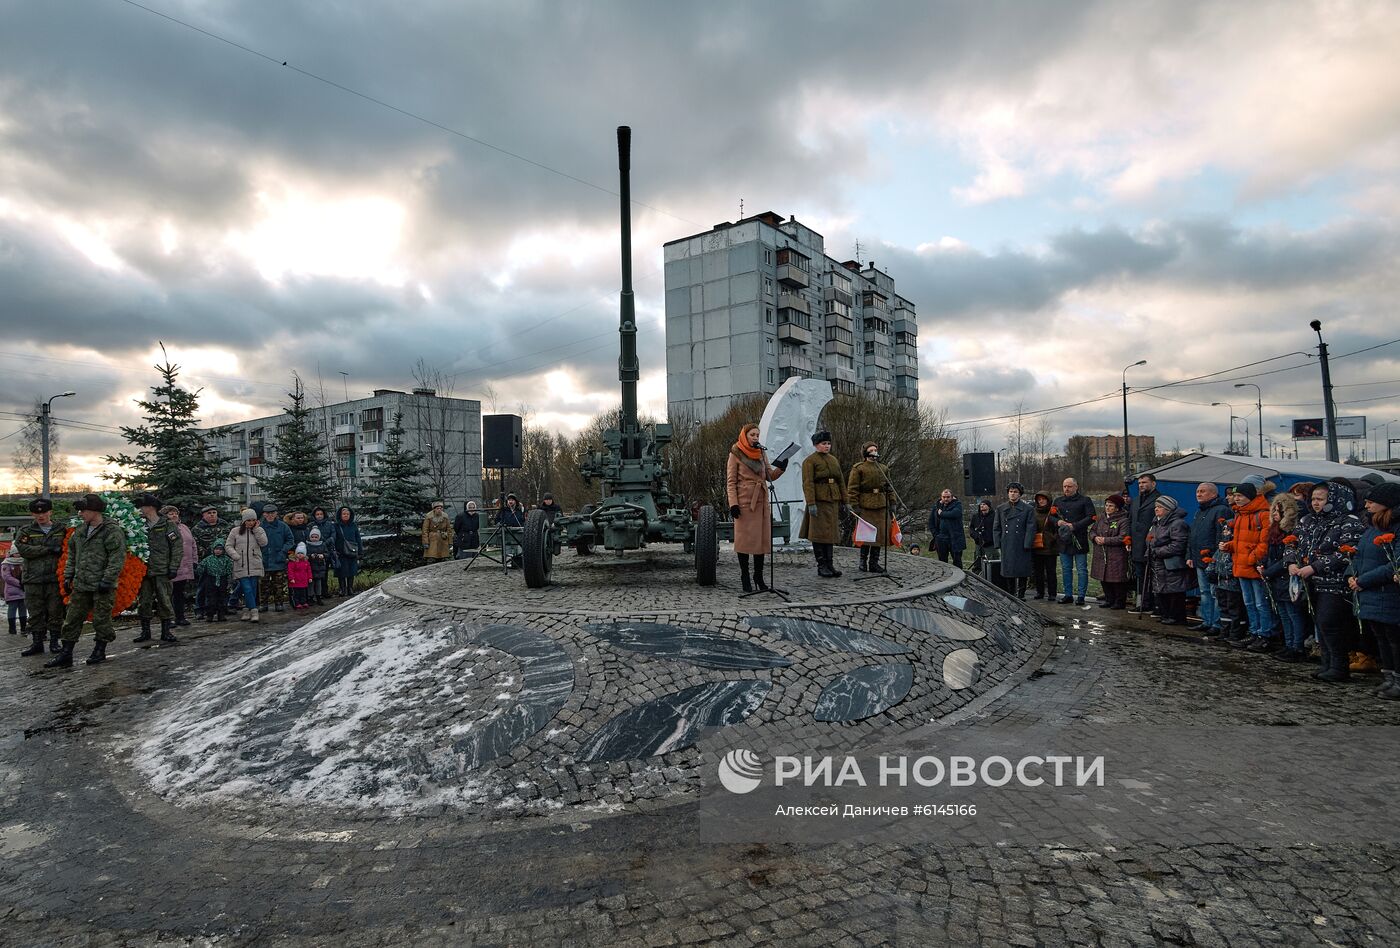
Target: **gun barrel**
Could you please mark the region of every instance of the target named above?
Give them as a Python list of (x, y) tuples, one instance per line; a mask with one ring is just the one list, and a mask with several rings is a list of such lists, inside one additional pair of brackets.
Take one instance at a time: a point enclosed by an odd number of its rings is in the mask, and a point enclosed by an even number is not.
[(635, 311), (632, 280), (630, 209), (630, 153), (631, 131), (629, 126), (618, 126), (617, 131), (620, 183), (619, 189), (621, 226), (621, 271), (619, 380), (622, 388), (622, 402), (619, 427), (623, 435), (623, 456), (627, 459), (640, 458), (640, 438), (635, 437), (639, 430), (637, 392), (640, 369), (637, 355)]

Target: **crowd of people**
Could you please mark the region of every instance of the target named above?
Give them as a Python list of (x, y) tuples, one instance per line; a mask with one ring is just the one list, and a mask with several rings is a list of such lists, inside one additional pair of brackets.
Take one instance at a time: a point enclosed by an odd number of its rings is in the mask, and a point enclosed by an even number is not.
[[(1400, 700), (1400, 571), (1394, 523), (1400, 483), (1372, 485), (1340, 478), (1281, 490), (1261, 477), (1248, 477), (1221, 493), (1214, 483), (1201, 483), (1194, 493), (1199, 508), (1189, 518), (1176, 499), (1158, 489), (1154, 475), (1142, 474), (1136, 496), (1109, 495), (1100, 511), (1073, 478), (1064, 478), (1057, 495), (1043, 490), (1026, 499), (1023, 484), (1009, 483), (1004, 503), (983, 498), (967, 516), (952, 490), (943, 490), (928, 519), (931, 547), (939, 559), (961, 567), (971, 538), (974, 572), (984, 574), (1013, 596), (1086, 607), (1091, 577), (1100, 584), (1099, 607), (1153, 617), (1163, 625), (1185, 625), (1211, 641), (1292, 662), (1319, 661), (1314, 679), (1345, 683), (1354, 671), (1381, 671), (1378, 697)], [(144, 493), (135, 498), (147, 559), (134, 598), (141, 630), (133, 641), (178, 645), (173, 628), (190, 625), (188, 611), (207, 622), (258, 621), (260, 614), (320, 606), (333, 596), (352, 596), (364, 543), (351, 506), (282, 512), (274, 502), (242, 509), (235, 524), (209, 505), (188, 525), (179, 509)], [(88, 664), (101, 663), (114, 636), (112, 613), (127, 557), (128, 537), (99, 494), (88, 494), (75, 504), (81, 521), (70, 537), (53, 519), (51, 502), (42, 498), (30, 502), (31, 522), (20, 529), (0, 569), (10, 633), (31, 635), (25, 657), (52, 653), (45, 667), (68, 667), (86, 617), (91, 614), (96, 643)], [(801, 470), (806, 510), (800, 537), (811, 541), (819, 577), (840, 577), (832, 555), (852, 519), (870, 530), (859, 542), (861, 571), (881, 572), (881, 552), (891, 544), (897, 499), (873, 441), (848, 473), (831, 454), (831, 433), (819, 430)], [(787, 461), (769, 462), (754, 425), (745, 425), (729, 453), (726, 486), (744, 592), (765, 590), (764, 559), (773, 549), (768, 483), (786, 473)], [(473, 500), (453, 519), (438, 500), (419, 528), (424, 560), (474, 557), (482, 543), (483, 515)], [(510, 493), (490, 520), (498, 527), (522, 528), (528, 510)], [(552, 524), (561, 509), (547, 493), (539, 506)]]
[[(324, 507), (282, 514), (274, 503), (241, 510), (237, 525), (226, 522), (217, 506), (204, 507), (192, 525), (184, 523), (180, 510), (148, 493), (134, 497), (146, 550), (145, 564), (134, 596), (140, 630), (135, 643), (158, 640), (161, 646), (179, 645), (174, 628), (191, 625), (190, 613), (209, 623), (225, 622), (235, 609), (239, 621), (258, 622), (262, 612), (307, 609), (331, 598), (330, 577), (336, 578), (338, 596), (351, 596), (363, 547), (353, 508), (342, 505), (332, 519)], [(54, 522), (51, 501), (39, 497), (29, 503), (31, 522), (19, 530), (2, 567), (6, 600), (10, 602), (11, 632), (28, 633), (32, 641), (21, 656), (52, 655), (44, 667), (72, 667), (73, 649), (90, 614), (96, 642), (87, 664), (104, 662), (108, 645), (115, 639), (113, 612), (126, 571), (129, 539), (126, 529), (107, 513), (107, 500), (90, 492), (74, 504), (80, 521), (69, 537), (65, 528)]]
[[(974, 550), (973, 570), (987, 571), (1004, 590), (1024, 600), (1033, 586), (1034, 598), (1085, 607), (1090, 577), (1101, 583), (1100, 609), (1128, 610), (1157, 619), (1163, 626), (1184, 625), (1210, 641), (1292, 662), (1319, 661), (1313, 677), (1324, 682), (1348, 682), (1353, 672), (1380, 670), (1383, 679), (1375, 694), (1390, 701), (1400, 699), (1400, 560), (1395, 543), (1396, 509), (1400, 504), (1400, 483), (1371, 484), (1339, 478), (1319, 483), (1298, 483), (1284, 491), (1260, 476), (1249, 477), (1221, 493), (1217, 485), (1203, 482), (1195, 490), (1198, 509), (1189, 519), (1177, 500), (1159, 490), (1154, 475), (1142, 474), (1132, 500), (1118, 493), (1105, 499), (1101, 514), (1072, 478), (1065, 478), (1058, 496), (1038, 491), (1028, 503), (1021, 483), (1009, 484), (1003, 504), (982, 499), (966, 525)], [(931, 512), (928, 526), (938, 557), (961, 567), (967, 545), (960, 501), (945, 489)], [(1196, 618), (1188, 623), (1188, 602), (1196, 601)]]

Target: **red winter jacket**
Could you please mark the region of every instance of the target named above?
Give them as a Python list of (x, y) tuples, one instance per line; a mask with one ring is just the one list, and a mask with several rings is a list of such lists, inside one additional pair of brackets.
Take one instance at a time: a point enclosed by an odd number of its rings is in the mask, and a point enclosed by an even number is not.
[(292, 588), (307, 588), (312, 581), (313, 573), (310, 561), (302, 558), (302, 560), (289, 560), (287, 567), (288, 586)]
[(1251, 500), (1237, 512), (1232, 524), (1232, 539), (1225, 544), (1232, 555), (1233, 575), (1237, 578), (1260, 579), (1259, 567), (1263, 565), (1268, 553), (1269, 511), (1269, 501), (1261, 495)]

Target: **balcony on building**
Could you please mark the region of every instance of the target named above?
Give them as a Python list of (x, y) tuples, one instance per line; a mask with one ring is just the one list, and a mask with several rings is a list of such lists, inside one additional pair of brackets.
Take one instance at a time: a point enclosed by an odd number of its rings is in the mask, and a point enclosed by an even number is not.
[(887, 378), (879, 377), (867, 377), (864, 381), (864, 386), (867, 392), (890, 395), (894, 394), (894, 383)]
[(785, 371), (784, 379), (794, 373), (800, 373), (805, 376), (811, 374), (813, 370), (813, 362), (799, 347), (791, 346), (785, 346), (780, 349), (778, 356), (778, 363), (779, 369)]
[(333, 442), (333, 450), (338, 453), (355, 452), (356, 435), (353, 432), (335, 435)]
[(810, 344), (814, 338), (810, 328), (810, 316), (804, 312), (791, 308), (780, 308), (779, 313), (779, 319), (776, 333), (779, 340), (784, 343), (804, 346)]
[(834, 395), (855, 396), (859, 390), (859, 384), (853, 380), (839, 379), (830, 379), (831, 386)]
[(810, 305), (804, 297), (795, 293), (780, 293), (778, 297), (777, 304), (780, 311), (784, 309), (789, 309), (798, 311), (806, 315), (810, 316)]
[(810, 261), (806, 256), (791, 248), (779, 248), (776, 255), (777, 273), (777, 280), (785, 286), (801, 289), (809, 286), (810, 280), (809, 272)]
[(890, 323), (885, 319), (874, 316), (867, 315), (863, 321), (863, 329), (867, 334), (877, 333), (887, 337), (890, 332)]
[(824, 369), (825, 377), (831, 381), (840, 381), (847, 382), (853, 385), (856, 383), (857, 375), (853, 367), (847, 367), (828, 362)]
[(906, 375), (897, 375), (895, 378), (895, 394), (899, 397), (913, 399), (918, 399), (918, 382), (917, 378)]
[(908, 319), (903, 319), (896, 317), (893, 322), (893, 330), (896, 335), (908, 335), (911, 339), (911, 344), (916, 344), (917, 340), (917, 323)]
[(874, 291), (865, 291), (862, 295), (862, 307), (869, 316), (872, 312), (888, 318), (889, 309), (887, 298), (881, 293)]
[(852, 295), (849, 291), (849, 283), (846, 283), (846, 290), (836, 286), (824, 286), (822, 289), (822, 297), (823, 301), (838, 303), (843, 306), (848, 308), (854, 305), (854, 300)]

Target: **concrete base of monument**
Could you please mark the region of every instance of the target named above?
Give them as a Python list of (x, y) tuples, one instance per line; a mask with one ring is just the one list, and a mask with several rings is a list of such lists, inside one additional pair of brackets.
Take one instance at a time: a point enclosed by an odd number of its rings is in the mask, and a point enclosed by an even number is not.
[(552, 587), (530, 591), (518, 573), (452, 562), (426, 566), (392, 578), (260, 651), (230, 661), (145, 725), (133, 757), (156, 792), (184, 807), (317, 807), (363, 816), (445, 813), (489, 821), (530, 817), (573, 819), (585, 813), (672, 805), (715, 787), (718, 762), (727, 751), (828, 753), (869, 748), (958, 713), (1025, 674), (1042, 650), (1045, 621), (1023, 604), (946, 564), (894, 552), (888, 561), (903, 585), (861, 577), (855, 550), (838, 550), (839, 579), (820, 579), (809, 552), (778, 552), (774, 580), (792, 596), (739, 598), (739, 571), (732, 551), (721, 553), (719, 586), (695, 586), (691, 558), (677, 551), (560, 557)]

